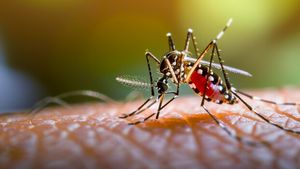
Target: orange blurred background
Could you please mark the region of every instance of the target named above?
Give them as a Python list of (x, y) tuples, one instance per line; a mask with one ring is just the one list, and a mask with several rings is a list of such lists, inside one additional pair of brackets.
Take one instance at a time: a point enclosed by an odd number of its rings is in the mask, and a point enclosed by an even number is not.
[[(200, 0), (182, 1), (178, 0), (126, 1), (79, 0), (24, 0), (20, 1), (0, 1), (0, 67), (0, 88), (0, 111), (9, 111), (31, 107), (33, 103), (45, 96), (58, 94), (63, 92), (81, 89), (95, 90), (117, 99), (122, 99), (132, 90), (121, 86), (115, 80), (115, 76), (126, 74), (143, 76), (147, 77), (147, 69), (144, 54), (147, 48), (160, 59), (168, 49), (166, 33), (171, 32), (175, 41), (177, 49), (182, 49), (188, 28), (192, 28), (196, 36), (200, 49), (204, 48), (210, 40), (214, 38), (223, 27), (228, 19), (233, 17), (234, 23), (219, 42), (225, 64), (251, 72), (254, 77), (250, 78), (231, 74), (230, 79), (237, 88), (248, 88), (277, 87), (289, 85), (299, 85), (300, 59), (300, 2), (295, 0), (279, 1), (265, 0), (242, 1), (230, 0), (222, 1), (212, 0), (208, 1)], [(185, 88), (183, 92), (191, 95), (192, 91)]]

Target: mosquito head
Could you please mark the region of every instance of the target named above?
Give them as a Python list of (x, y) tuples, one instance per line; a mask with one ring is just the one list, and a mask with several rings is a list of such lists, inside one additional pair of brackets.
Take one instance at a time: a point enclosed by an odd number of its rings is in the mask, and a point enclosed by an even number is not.
[(168, 89), (168, 83), (167, 78), (168, 77), (164, 76), (158, 80), (157, 85), (158, 93), (163, 94), (161, 93), (165, 93)]

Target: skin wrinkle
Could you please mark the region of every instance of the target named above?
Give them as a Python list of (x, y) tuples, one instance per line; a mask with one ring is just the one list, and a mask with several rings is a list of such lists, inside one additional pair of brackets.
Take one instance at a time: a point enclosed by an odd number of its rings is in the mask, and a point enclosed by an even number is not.
[[(255, 135), (253, 134), (257, 133), (257, 128), (258, 122), (254, 121), (253, 127), (252, 128), (251, 135)], [(261, 140), (262, 139), (258, 134), (257, 137)]]
[[(92, 147), (89, 147), (84, 144), (84, 142), (81, 142), (79, 138), (76, 137), (78, 137), (75, 133), (74, 131), (76, 131), (76, 128), (75, 130), (71, 132), (67, 132), (69, 133), (68, 136), (69, 140), (73, 140), (73, 142), (74, 142), (81, 146), (81, 147), (84, 151), (86, 157), (87, 155), (90, 159), (91, 158), (95, 160), (92, 160), (98, 164), (98, 167), (100, 163), (98, 161), (97, 163), (96, 154)], [(101, 159), (101, 164), (104, 164), (105, 167), (108, 167), (107, 163), (106, 165), (105, 162), (102, 160)]]
[[(165, 142), (170, 143), (167, 145), (172, 146), (172, 142), (170, 141), (173, 135), (172, 132), (172, 130), (170, 130), (170, 133), (166, 138), (167, 141)], [(164, 167), (169, 168), (170, 168), (170, 166), (169, 161), (167, 161), (163, 156), (163, 162), (166, 166)], [(168, 150), (166, 146), (163, 151), (167, 152)]]
[[(102, 154), (97, 153), (98, 156), (96, 156), (98, 160), (99, 159), (103, 159), (100, 161), (103, 161), (104, 163), (104, 165), (102, 165), (102, 162), (100, 164), (101, 167), (106, 168), (111, 168), (110, 164), (109, 164), (105, 158), (106, 157), (111, 155), (111, 152), (102, 152)], [(96, 139), (97, 137), (100, 141), (102, 138), (98, 135), (100, 134), (96, 134)], [(128, 159), (132, 161), (132, 156), (128, 156), (131, 157)]]
[[(164, 168), (171, 168), (170, 164), (169, 163), (165, 158), (161, 158), (161, 162), (166, 166), (161, 167)], [(170, 139), (172, 134), (171, 132), (170, 134), (166, 136), (166, 137), (168, 141), (166, 141), (166, 143), (171, 144), (172, 142)], [(160, 124), (164, 125), (165, 129), (170, 130), (172, 132), (172, 130), (168, 129), (167, 124), (163, 123)], [(169, 151), (167, 149), (167, 146), (164, 147), (166, 148), (165, 151)]]
[[(202, 129), (207, 135), (208, 133), (210, 137), (217, 138), (214, 140), (218, 140), (218, 141), (222, 139), (224, 139), (223, 135), (218, 134), (220, 133), (215, 133), (211, 131), (210, 130), (203, 127), (201, 127), (201, 131)], [(221, 140), (227, 144), (232, 144), (232, 142), (227, 139), (231, 139), (229, 138), (228, 138), (224, 140)], [(220, 131), (222, 131), (221, 129)]]
[[(242, 133), (241, 135), (245, 136), (246, 135), (245, 132), (242, 132), (241, 129), (240, 129), (236, 127), (235, 126), (235, 125), (230, 123), (229, 121), (224, 118), (223, 121), (227, 123), (226, 124), (232, 128), (236, 128), (234, 129), (238, 132), (236, 133)], [(273, 153), (277, 150), (274, 151), (273, 149), (275, 148), (270, 148), (273, 146), (268, 144), (269, 145), (260, 144), (269, 150), (269, 151)], [(262, 141), (262, 140), (259, 136), (255, 136), (253, 133), (252, 137), (253, 137), (257, 140)], [(276, 161), (277, 160), (273, 159), (273, 163), (276, 163)], [(253, 130), (253, 128), (251, 131), (252, 134)]]
[[(280, 155), (284, 152), (283, 151), (277, 148), (273, 148), (274, 150), (274, 152), (276, 160), (275, 159), (273, 164), (277, 167), (275, 168), (279, 168), (280, 164), (279, 166), (279, 161), (280, 159), (285, 157), (283, 154), (282, 156)], [(284, 135), (280, 135), (278, 138), (278, 142), (279, 141), (285, 138), (285, 136)]]
[[(38, 140), (37, 138), (37, 143), (36, 147), (38, 151), (37, 150), (37, 155), (36, 157), (38, 158), (34, 159), (33, 165), (34, 163), (33, 168), (39, 168), (40, 165), (41, 167), (41, 160), (39, 160), (39, 156), (40, 158), (45, 152), (43, 144), (44, 137), (40, 134), (37, 135)], [(31, 129), (33, 130), (36, 128)]]
[(124, 140), (128, 143), (129, 143), (133, 146), (137, 148), (139, 148), (139, 149), (142, 153), (144, 148), (146, 151), (144, 153), (148, 154), (149, 157), (155, 157), (155, 156), (154, 152), (150, 151), (149, 149), (145, 149), (145, 148), (142, 144), (137, 141), (134, 140), (130, 137), (126, 138), (128, 137), (124, 137), (126, 136), (122, 134), (119, 134), (119, 132), (113, 130), (105, 127), (101, 127), (106, 131), (107, 131), (111, 134), (115, 136), (117, 136), (121, 138), (125, 138), (122, 140)]
[[(295, 138), (296, 139), (300, 140), (300, 139), (299, 135), (292, 133), (281, 131), (284, 133), (288, 134), (290, 136)], [(271, 116), (275, 113), (273, 113), (268, 117), (267, 118), (273, 117)], [(298, 122), (300, 122), (299, 120)], [(288, 119), (287, 118), (287, 120), (288, 120)]]
[[(118, 139), (119, 141), (121, 137), (122, 139), (123, 137), (124, 136), (117, 134), (116, 136), (115, 132), (107, 128), (103, 127), (102, 127), (104, 130), (108, 132), (108, 134), (112, 135), (113, 137), (117, 137)], [(137, 145), (134, 144), (136, 143), (129, 140), (126, 138), (125, 137), (124, 141), (129, 144), (133, 146), (133, 147), (137, 147), (139, 150), (137, 151), (142, 152), (143, 152), (142, 149), (139, 144)], [(126, 144), (122, 143), (123, 144), (125, 145)], [(128, 147), (127, 145), (126, 147)]]
[(296, 155), (294, 157), (294, 161), (298, 162), (298, 167), (300, 163), (300, 150), (298, 150)]
[[(187, 125), (191, 128), (191, 133), (192, 131), (194, 141), (198, 148), (198, 150), (202, 150), (203, 148), (203, 144), (201, 140), (197, 137), (197, 133), (195, 129), (193, 124), (190, 122), (188, 118), (186, 118), (186, 116), (179, 114), (182, 118), (183, 119), (185, 120)], [(211, 168), (211, 167), (207, 161), (207, 160), (206, 156), (203, 156), (201, 152), (203, 151), (198, 151), (198, 153), (197, 153), (199, 157), (198, 158), (197, 162), (201, 164), (199, 161), (201, 161), (201, 159), (205, 159), (203, 161), (203, 166), (204, 164), (205, 168)]]
[[(167, 145), (163, 148), (162, 152), (171, 153), (178, 151), (177, 159), (181, 156), (195, 158), (199, 157), (199, 152), (193, 153), (189, 150), (183, 151), (184, 147), (180, 147), (181, 137), (187, 136), (196, 137), (201, 140), (200, 154), (205, 156), (210, 162), (215, 161), (211, 166), (218, 166), (218, 162), (228, 159), (225, 165), (232, 166), (235, 162), (239, 166), (256, 166), (260, 168), (266, 167), (279, 168), (289, 163), (287, 166), (299, 166), (298, 157), (294, 157), (300, 153), (300, 144), (296, 144), (300, 139), (298, 135), (288, 133), (269, 125), (254, 115), (243, 106), (239, 104), (231, 106), (209, 103), (208, 108), (222, 121), (234, 129), (238, 128), (242, 134), (248, 135), (256, 140), (262, 138), (271, 142), (269, 149), (263, 148), (262, 150), (244, 145), (239, 145), (235, 148), (241, 152), (238, 156), (231, 149), (236, 146), (236, 141), (230, 138), (202, 111), (196, 106), (195, 102), (199, 100), (199, 97), (180, 98), (161, 112), (165, 114), (158, 120), (151, 120), (139, 126), (132, 126), (127, 133), (122, 132), (129, 127), (121, 120), (117, 119), (118, 114), (126, 113), (128, 109), (136, 107), (139, 103), (128, 103), (128, 107), (124, 108), (122, 102), (116, 105), (110, 104), (94, 104), (78, 106), (74, 106), (74, 112), (70, 113), (69, 109), (57, 108), (47, 110), (48, 113), (42, 113), (37, 115), (33, 120), (34, 128), (30, 127), (28, 120), (21, 115), (18, 117), (14, 115), (7, 117), (0, 117), (0, 123), (6, 125), (0, 127), (0, 138), (5, 138), (0, 145), (0, 149), (6, 149), (9, 151), (14, 148), (5, 140), (14, 136), (18, 129), (20, 134), (27, 131), (37, 133), (37, 143), (33, 144), (37, 148), (36, 158), (29, 158), (28, 163), (37, 168), (43, 167), (48, 158), (45, 154), (47, 149), (47, 143), (43, 134), (45, 129), (50, 124), (44, 124), (45, 119), (55, 121), (58, 131), (65, 129), (61, 124), (74, 122), (79, 123), (81, 127), (101, 128), (104, 127), (108, 130), (112, 130), (116, 133), (111, 133), (105, 129), (103, 137), (98, 131), (94, 138), (100, 143), (106, 138), (110, 141), (112, 138), (120, 144), (114, 146), (123, 149), (129, 145), (128, 153), (134, 149), (141, 153), (140, 157), (128, 154), (127, 161), (132, 164), (135, 163), (139, 166), (147, 167), (148, 163), (142, 161), (150, 157), (148, 161), (152, 161), (167, 168), (173, 166), (172, 160), (173, 156), (158, 154), (154, 145), (147, 144), (147, 142), (136, 141), (138, 135), (132, 136), (132, 129), (139, 129), (143, 133), (148, 132), (152, 138), (158, 137), (161, 139), (166, 139)], [(281, 110), (276, 106), (270, 106), (273, 108), (261, 111), (263, 106), (268, 106), (268, 104), (256, 104), (256, 101), (249, 100), (249, 104), (255, 106), (258, 112), (271, 115), (274, 122), (278, 122), (277, 118), (282, 118), (281, 114), (276, 117), (274, 113)], [(104, 161), (117, 153), (111, 146), (111, 154), (107, 149), (105, 153), (96, 147), (93, 155), (98, 159), (100, 155), (105, 155)], [(253, 123), (250, 133), (244, 131), (242, 127), (236, 126), (245, 118)], [(194, 130), (195, 136), (192, 132), (184, 132), (187, 124), (187, 120)], [(54, 132), (48, 129), (50, 136), (55, 139), (59, 136), (61, 132)], [(259, 153), (267, 153), (267, 162), (264, 162), (259, 156), (255, 157)], [(84, 138), (80, 142), (80, 147), (85, 150), (84, 146), (90, 146)], [(298, 108), (285, 110), (286, 114), (291, 111), (296, 114), (300, 112)], [(180, 133), (180, 140), (175, 145), (173, 140), (178, 134)], [(298, 119), (290, 119), (288, 123), (298, 123)], [(214, 157), (210, 155), (212, 150), (220, 154)], [(17, 143), (15, 147), (22, 150), (22, 144)], [(137, 143), (131, 143), (126, 139), (133, 139)], [(141, 144), (145, 148), (138, 148), (135, 144)], [(65, 159), (74, 160), (80, 155)], [(111, 161), (107, 163), (108, 168), (112, 167)], [(97, 164), (104, 165), (101, 159)], [(253, 133), (262, 133), (253, 137)], [(203, 164), (202, 160), (208, 162), (204, 159), (198, 158)], [(149, 109), (150, 113), (157, 110)], [(212, 138), (212, 143), (206, 142)], [(154, 153), (144, 153), (148, 150)], [(288, 152), (292, 147), (293, 153)], [(72, 137), (67, 139), (75, 141)], [(295, 92), (289, 94), (298, 95)], [(0, 164), (8, 164), (0, 161)], [(79, 131), (75, 131), (72, 135), (77, 133)], [(86, 129), (83, 131), (88, 131), (91, 129)], [(201, 130), (201, 134), (196, 132)], [(120, 137), (115, 135), (120, 133)], [(0, 159), (2, 159), (2, 154), (0, 154)], [(11, 159), (10, 163), (15, 162)], [(26, 137), (22, 139), (30, 139)], [(42, 148), (38, 146), (42, 144)], [(296, 124), (294, 129), (297, 129)], [(151, 139), (151, 142), (156, 141)], [(229, 110), (236, 110), (232, 112)]]
[[(174, 145), (175, 147), (174, 143), (172, 143), (172, 138), (176, 137), (173, 135), (175, 135), (173, 131), (175, 130), (170, 129), (169, 128), (170, 132), (169, 136), (167, 136), (167, 142), (169, 146), (170, 146)], [(172, 163), (168, 161), (164, 158), (163, 158), (165, 163), (169, 166), (166, 168), (171, 168), (171, 164), (169, 163)], [(168, 147), (165, 147), (164, 151), (170, 153), (170, 152)], [(165, 126), (164, 127), (168, 128), (168, 124), (166, 123), (161, 123)]]
[[(222, 136), (218, 134), (216, 134), (212, 132), (209, 130), (207, 130), (203, 128), (200, 129), (204, 130), (208, 135), (209, 133), (211, 137), (213, 137), (218, 138), (215, 140), (220, 140), (224, 139), (224, 136)], [(227, 141), (227, 138), (226, 141), (229, 145), (231, 142)], [(240, 143), (240, 148), (243, 148), (243, 145), (242, 147)]]
[[(210, 131), (211, 130), (206, 130), (206, 133), (210, 133), (212, 137), (213, 136), (214, 137), (218, 136), (218, 140), (221, 140), (223, 136), (217, 135)], [(246, 151), (246, 153), (249, 153), (249, 148), (247, 152), (247, 148), (246, 150), (244, 145), (243, 147), (243, 144), (238, 144), (239, 148), (243, 150), (244, 151)], [(254, 160), (253, 157), (252, 159), (250, 155), (250, 159)], [(247, 162), (249, 160), (248, 158)]]
[(256, 118), (256, 120), (257, 120), (257, 119)]
[[(167, 150), (170, 149), (171, 145), (174, 144), (174, 147), (180, 147), (181, 145), (175, 143), (173, 140), (176, 136), (171, 135), (176, 132), (172, 132), (176, 130), (175, 129), (172, 120), (169, 120), (169, 122), (165, 121), (169, 119), (170, 118), (162, 118), (164, 119), (157, 121), (152, 122), (155, 123), (159, 123), (160, 126), (158, 127), (161, 127), (165, 129), (167, 129), (171, 131), (171, 133), (168, 138), (167, 140), (168, 144), (169, 147), (166, 147)], [(182, 119), (180, 122), (180, 126), (184, 126), (183, 127), (187, 124), (185, 123), (186, 122), (182, 123)], [(187, 153), (191, 155), (193, 155), (192, 152), (184, 152)], [(170, 165), (170, 168), (172, 168), (172, 164), (171, 166), (170, 162), (166, 162)], [(166, 156), (161, 157), (166, 160), (168, 160), (164, 158), (168, 156)], [(148, 124), (151, 122), (146, 123)], [(174, 152), (169, 152), (172, 153)], [(170, 125), (171, 123), (171, 127)], [(148, 126), (147, 124), (146, 126)], [(177, 134), (178, 136), (178, 133)]]
[[(275, 166), (280, 166), (279, 161), (283, 158), (285, 157), (282, 150), (281, 152), (279, 149), (275, 149), (276, 151), (275, 150), (276, 157), (283, 157), (281, 158), (277, 158), (276, 163), (277, 165)], [(285, 136), (279, 136), (278, 141), (282, 140), (284, 137)]]
[[(275, 111), (280, 114), (285, 116), (289, 119), (286, 120), (290, 120), (291, 119), (296, 121), (300, 121), (300, 118), (296, 117), (292, 115), (290, 115), (290, 114), (280, 110), (278, 107), (275, 107)], [(287, 124), (285, 124), (285, 127), (287, 127)]]
[[(242, 115), (240, 116), (242, 116), (256, 122), (257, 124), (259, 122), (266, 125), (271, 125), (265, 122), (259, 118), (258, 117), (256, 118), (250, 117), (252, 116), (248, 116), (244, 114)], [(292, 135), (294, 134), (286, 132), (287, 134)], [(281, 132), (285, 133), (284, 131), (280, 130), (278, 131), (283, 131)], [(276, 129), (277, 129), (275, 126), (273, 127)], [(234, 116), (234, 114), (230, 115), (233, 116)], [(297, 135), (296, 138), (298, 138)], [(267, 118), (269, 118), (268, 116)], [(277, 130), (276, 132), (278, 132)]]
[[(61, 144), (63, 143), (61, 139), (58, 138), (59, 141), (58, 142), (54, 140), (54, 138), (56, 138), (59, 136), (60, 132), (56, 126), (54, 130), (50, 133), (49, 132), (45, 138), (45, 133), (37, 134), (42, 136), (44, 135), (42, 143), (41, 141), (41, 146), (44, 151), (45, 154), (52, 154), (59, 155), (61, 154), (56, 154), (59, 152), (53, 152), (53, 147), (55, 151), (56, 150), (60, 147), (64, 149)], [(45, 166), (49, 167), (53, 165), (57, 165), (58, 164), (48, 161), (46, 162), (41, 160), (39, 164), (39, 167), (47, 165)], [(67, 156), (65, 164), (70, 164), (71, 160), (68, 156)], [(63, 141), (68, 141), (68, 143), (72, 142), (73, 144), (74, 140), (65, 140)], [(40, 127), (39, 127), (34, 128), (38, 131), (39, 130), (40, 130), (41, 125)], [(53, 157), (57, 160), (56, 156)], [(49, 140), (49, 137), (53, 139)], [(83, 167), (83, 164), (79, 166)], [(83, 148), (81, 147), (80, 147), (81, 149)], [(57, 125), (57, 120), (56, 123)], [(48, 148), (50, 147), (50, 149)], [(49, 145), (50, 143), (50, 146)], [(41, 155), (42, 157), (42, 154)]]
[[(114, 135), (114, 132), (113, 132), (110, 129), (103, 127), (103, 126), (101, 127), (104, 130), (108, 132), (107, 134), (109, 134), (109, 135)], [(109, 156), (109, 154), (100, 154), (101, 156), (106, 157)], [(99, 137), (100, 135), (96, 135), (96, 137)], [(104, 160), (101, 161), (106, 161), (105, 158), (103, 158)], [(108, 166), (110, 165), (107, 163)], [(132, 157), (130, 157), (132, 159)], [(115, 137), (115, 136), (112, 136)], [(126, 142), (126, 141), (125, 141)], [(101, 146), (101, 145), (100, 145)], [(99, 153), (98, 154), (99, 154)], [(101, 166), (101, 165), (100, 166)], [(106, 168), (106, 167), (105, 168)]]
[[(246, 133), (241, 130), (243, 129), (238, 128), (237, 125), (234, 124), (234, 123), (230, 123), (230, 120), (228, 120), (225, 118), (223, 118), (223, 122), (232, 129), (234, 129), (237, 134), (245, 137), (249, 135), (249, 134)], [(263, 140), (259, 139), (259, 137), (255, 135), (255, 133), (252, 132), (254, 131), (252, 127), (251, 133), (253, 133), (251, 136), (252, 137), (259, 141), (259, 142)], [(241, 119), (241, 117), (238, 118)], [(238, 122), (234, 122), (236, 123)]]
[[(220, 148), (219, 152), (220, 151), (225, 157), (231, 157), (237, 152), (229, 152), (224, 149)], [(241, 160), (239, 156), (235, 157), (232, 158), (234, 159), (228, 159), (230, 160), (237, 164), (238, 164), (242, 161)]]
[[(129, 143), (134, 147), (135, 147), (139, 148), (140, 152), (144, 152), (142, 153), (147, 154), (149, 155), (145, 155), (149, 158), (150, 157), (154, 157), (155, 159), (156, 155), (153, 151), (152, 151), (146, 147), (141, 143), (137, 141), (136, 141), (130, 137), (125, 137), (125, 135), (119, 134), (119, 133), (107, 128), (103, 127), (106, 131), (109, 131), (112, 135), (116, 137), (116, 136), (120, 138), (125, 138), (122, 140), (124, 140), (128, 143)], [(160, 160), (158, 159), (156, 158), (156, 160)], [(147, 151), (142, 151), (145, 150)]]
[[(219, 151), (221, 151), (224, 155), (225, 157), (229, 157), (229, 155), (234, 155), (230, 152), (226, 152), (225, 149), (221, 149), (220, 147)], [(233, 158), (236, 163), (241, 161), (242, 160), (238, 157), (233, 157)], [(222, 137), (221, 135), (220, 137)], [(243, 148), (242, 150), (244, 150)]]
[[(160, 161), (160, 159), (155, 157), (157, 157), (157, 156), (155, 152), (150, 149), (149, 149), (145, 146), (142, 144), (148, 144), (146, 143), (142, 143), (138, 141), (133, 139), (134, 138), (129, 137), (129, 141), (132, 142), (132, 145), (136, 145), (135, 144), (139, 146), (137, 147), (139, 147), (141, 151), (145, 151), (144, 153), (148, 154), (146, 156), (154, 158), (156, 160), (151, 160), (153, 161), (157, 160)], [(119, 135), (121, 136), (126, 139), (126, 136), (124, 135)]]
[[(224, 137), (222, 135), (221, 137), (218, 133), (217, 135), (214, 133), (201, 127), (202, 132), (203, 131), (205, 131), (206, 134), (210, 134), (211, 138), (212, 137), (218, 138), (216, 137), (220, 138), (215, 140), (220, 140), (220, 139)], [(228, 154), (226, 156), (229, 154), (225, 152), (227, 151), (224, 151), (221, 149), (218, 150), (220, 151), (224, 154)]]
[[(81, 146), (85, 146), (83, 147), (82, 147), (84, 150), (88, 150), (83, 152), (87, 153), (87, 151), (92, 152), (92, 149), (88, 149), (86, 146), (83, 145), (85, 144), (80, 144)], [(72, 141), (76, 141), (76, 137), (70, 137), (73, 138)], [(94, 153), (92, 153), (92, 156), (96, 157)], [(70, 133), (72, 133), (71, 131)], [(41, 138), (40, 140), (42, 140)], [(42, 136), (42, 138), (43, 138), (43, 137)], [(43, 142), (42, 141), (42, 143), (43, 143)], [(84, 143), (84, 142), (83, 141), (83, 143)], [(42, 147), (43, 147), (43, 146), (42, 145)], [(90, 156), (91, 156), (91, 155), (90, 154)], [(38, 157), (39, 157), (39, 156), (38, 155)], [(103, 161), (102, 160), (102, 162), (103, 162)], [(108, 167), (108, 164), (107, 165)]]

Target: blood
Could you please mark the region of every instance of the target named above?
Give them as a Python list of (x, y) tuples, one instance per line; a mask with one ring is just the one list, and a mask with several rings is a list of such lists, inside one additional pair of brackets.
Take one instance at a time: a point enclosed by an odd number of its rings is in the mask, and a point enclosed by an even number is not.
[[(203, 76), (201, 75), (196, 71), (194, 71), (191, 76), (191, 81), (195, 86), (197, 90), (198, 90), (201, 95), (203, 95), (204, 91), (205, 84), (207, 79), (207, 76)], [(210, 98), (215, 94), (214, 85), (212, 82), (208, 81), (207, 82), (206, 96)]]

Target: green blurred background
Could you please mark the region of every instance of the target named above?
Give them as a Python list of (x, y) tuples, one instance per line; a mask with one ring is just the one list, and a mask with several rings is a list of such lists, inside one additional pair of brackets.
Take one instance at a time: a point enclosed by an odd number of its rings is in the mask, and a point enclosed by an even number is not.
[(166, 33), (171, 32), (175, 40), (177, 49), (182, 49), (188, 28), (194, 29), (200, 49), (204, 48), (210, 40), (216, 36), (231, 16), (234, 20), (233, 24), (220, 41), (219, 45), (226, 64), (251, 72), (255, 77), (249, 78), (232, 74), (230, 78), (237, 88), (250, 88), (277, 87), (289, 85), (299, 85), (300, 81), (300, 2), (296, 0), (277, 1), (271, 0), (253, 0), (249, 1), (227, 0), (187, 0), (163, 0), (142, 1), (138, 0), (116, 1), (92, 0), (30, 0), (8, 1), (2, 0), (0, 4), (0, 32), (2, 72), (0, 79), (0, 111), (6, 111), (31, 107), (30, 106), (36, 101), (48, 95), (54, 95), (71, 90), (86, 89), (96, 90), (117, 99), (123, 99), (131, 90), (122, 86), (115, 81), (115, 77), (122, 74), (141, 75), (147, 75), (146, 61), (144, 55), (146, 48), (160, 58), (168, 49)]

